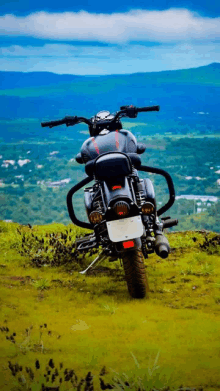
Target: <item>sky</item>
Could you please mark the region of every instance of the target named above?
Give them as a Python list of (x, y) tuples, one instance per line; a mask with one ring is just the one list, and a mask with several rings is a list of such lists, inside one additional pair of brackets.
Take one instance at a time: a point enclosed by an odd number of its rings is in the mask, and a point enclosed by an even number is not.
[(108, 2), (97, 0), (92, 1), (86, 0), (64, 0), (60, 1), (52, 0), (46, 0), (30, 1), (26, 0), (14, 1), (0, 1), (0, 70), (29, 72), (38, 71), (48, 71), (61, 74), (92, 75), (119, 74), (127, 74), (139, 72), (150, 72), (191, 68), (207, 65), (214, 62), (220, 62), (220, 0), (199, 0), (125, 0), (112, 0)]

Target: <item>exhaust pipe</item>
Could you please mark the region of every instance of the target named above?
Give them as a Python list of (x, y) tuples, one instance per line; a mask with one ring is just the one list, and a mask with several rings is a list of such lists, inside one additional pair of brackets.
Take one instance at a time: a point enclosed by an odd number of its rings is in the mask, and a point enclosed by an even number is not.
[(164, 259), (167, 258), (170, 251), (170, 248), (169, 243), (166, 237), (162, 234), (158, 235), (156, 235), (155, 246), (155, 251), (157, 255)]

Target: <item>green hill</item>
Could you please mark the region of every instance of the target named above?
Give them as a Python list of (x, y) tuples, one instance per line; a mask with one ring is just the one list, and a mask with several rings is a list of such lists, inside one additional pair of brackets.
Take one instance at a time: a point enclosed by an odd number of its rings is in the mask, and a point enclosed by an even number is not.
[(172, 83), (181, 83), (220, 86), (220, 63), (214, 63), (207, 66), (196, 68), (172, 71), (168, 71), (141, 73), (122, 75), (90, 76), (60, 75), (48, 72), (8, 72), (0, 71), (0, 75), (1, 95), (6, 95), (26, 97), (27, 96), (39, 96), (52, 93), (60, 94), (68, 91), (72, 91), (80, 93), (101, 93), (105, 90), (109, 90), (116, 86), (121, 87), (136, 84), (141, 85), (144, 83), (161, 83), (165, 84)]
[(120, 105), (131, 103), (138, 106), (154, 104), (160, 104), (163, 110), (162, 116), (179, 115), (183, 112), (190, 115), (195, 111), (209, 111), (215, 116), (218, 112), (219, 103), (220, 63), (215, 63), (208, 66), (184, 70), (142, 73), (126, 75), (90, 76), (58, 75), (46, 72), (23, 73), (19, 72), (0, 72), (0, 103), (2, 110), (1, 118), (30, 118), (55, 117), (69, 113), (91, 115), (103, 108), (107, 108), (111, 111), (117, 110)]
[(117, 390), (147, 390), (195, 388), (199, 390), (216, 390), (220, 388), (219, 369), (220, 361), (219, 357), (220, 283), (220, 236), (214, 233), (192, 231), (167, 234), (172, 250), (168, 260), (163, 260), (152, 254), (145, 262), (150, 288), (149, 298), (139, 300), (130, 298), (127, 289), (123, 270), (118, 261), (111, 264), (106, 260), (88, 276), (79, 275), (78, 271), (83, 269), (97, 254), (91, 253), (82, 255), (76, 254), (73, 244), (76, 236), (84, 235), (87, 231), (79, 229), (73, 225), (66, 226), (58, 224), (30, 227), (0, 222), (1, 259), (0, 264), (1, 319), (0, 330), (1, 347), (0, 370), (0, 388), (6, 390), (93, 390), (113, 388)]

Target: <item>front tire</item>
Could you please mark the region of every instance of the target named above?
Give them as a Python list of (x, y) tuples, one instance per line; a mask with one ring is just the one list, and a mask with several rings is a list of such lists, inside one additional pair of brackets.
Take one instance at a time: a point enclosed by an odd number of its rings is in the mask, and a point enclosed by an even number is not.
[(130, 251), (123, 254), (121, 256), (125, 273), (125, 278), (127, 283), (128, 291), (132, 298), (143, 298), (147, 296), (147, 292), (149, 292), (149, 288), (148, 281), (145, 269), (143, 253), (140, 249), (135, 249), (137, 250)]

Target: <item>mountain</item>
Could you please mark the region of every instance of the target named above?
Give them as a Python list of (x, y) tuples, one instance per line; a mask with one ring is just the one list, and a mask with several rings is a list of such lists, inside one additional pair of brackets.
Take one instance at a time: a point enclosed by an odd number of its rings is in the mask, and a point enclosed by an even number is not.
[[(201, 67), (181, 70), (155, 72), (127, 74), (123, 75), (90, 76), (86, 76), (70, 75), (66, 74), (62, 75), (49, 72), (14, 72), (0, 71), (0, 79), (1, 93), (5, 90), (7, 90), (8, 94), (10, 89), (30, 88), (42, 86), (49, 86), (53, 85), (56, 86), (69, 83), (80, 83), (85, 81), (90, 83), (91, 81), (96, 82), (98, 80), (102, 81), (111, 80), (117, 80), (117, 82), (121, 79), (128, 81), (137, 81), (141, 79), (151, 81), (156, 79), (161, 82), (167, 83), (173, 81), (180, 81), (199, 83), (205, 83), (209, 84), (213, 83), (217, 86), (220, 82), (220, 63), (213, 63), (209, 65)], [(19, 94), (16, 90), (15, 95)]]
[(46, 72), (33, 72), (29, 73), (15, 72), (0, 72), (0, 105), (1, 109), (0, 117), (8, 119), (17, 118), (58, 118), (62, 115), (91, 115), (102, 109), (108, 109), (115, 112), (120, 105), (131, 104), (142, 106), (160, 104), (162, 117), (172, 117), (172, 115), (188, 115), (194, 112), (210, 112), (213, 116), (217, 115), (220, 102), (219, 88), (220, 84), (220, 63), (214, 63), (207, 66), (196, 68), (181, 70), (144, 73), (138, 73), (126, 75), (88, 76), (62, 75)]

